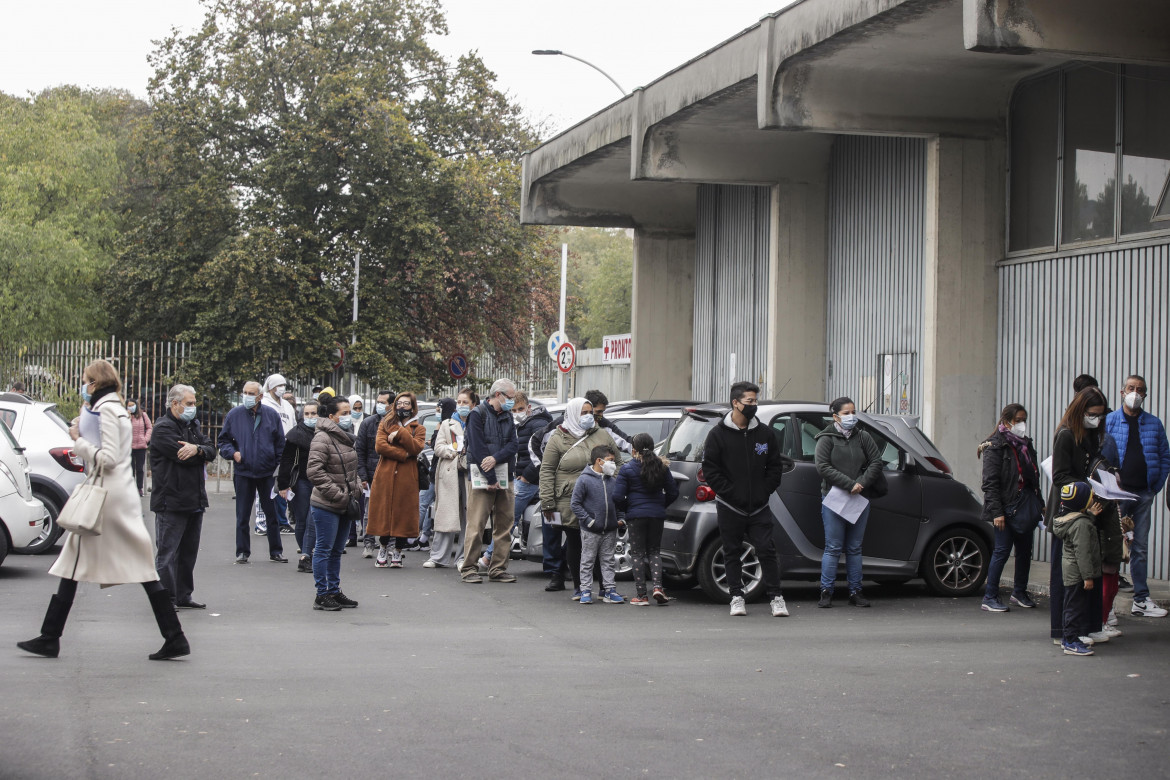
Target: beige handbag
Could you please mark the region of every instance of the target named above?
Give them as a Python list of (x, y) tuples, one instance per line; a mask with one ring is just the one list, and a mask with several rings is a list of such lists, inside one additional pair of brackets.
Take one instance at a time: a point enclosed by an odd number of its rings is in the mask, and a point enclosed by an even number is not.
[(102, 534), (102, 514), (107, 491), (104, 487), (104, 476), (97, 467), (87, 480), (76, 488), (61, 511), (57, 519), (58, 526), (73, 533), (83, 536), (97, 536)]

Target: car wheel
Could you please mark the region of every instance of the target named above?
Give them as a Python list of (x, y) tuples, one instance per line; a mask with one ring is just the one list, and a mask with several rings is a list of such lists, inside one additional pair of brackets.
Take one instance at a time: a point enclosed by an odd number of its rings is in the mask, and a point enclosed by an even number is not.
[(6, 531), (2, 528), (0, 528), (0, 564), (4, 561), (10, 550), (9, 544)]
[(59, 538), (64, 532), (56, 523), (60, 509), (55, 501), (46, 493), (34, 489), (33, 496), (42, 502), (48, 511), (47, 516), (44, 521), (38, 538), (25, 547), (15, 549), (14, 551), (21, 554), (43, 554), (51, 551)]
[[(697, 569), (699, 585), (707, 596), (715, 602), (724, 603), (730, 599), (730, 592), (727, 584), (726, 565), (722, 543), (716, 538), (707, 545), (701, 554)], [(741, 576), (745, 598), (750, 601), (763, 592), (762, 567), (758, 556), (751, 545), (745, 542), (743, 551), (740, 557), (742, 570)]]
[(922, 575), (930, 589), (942, 596), (966, 596), (980, 591), (985, 582), (990, 561), (988, 546), (975, 532), (964, 528), (955, 528), (943, 532), (928, 545), (922, 564)]
[(618, 529), (614, 553), (615, 565), (615, 574), (625, 580), (633, 578), (633, 561), (628, 530), (628, 526), (623, 526)]

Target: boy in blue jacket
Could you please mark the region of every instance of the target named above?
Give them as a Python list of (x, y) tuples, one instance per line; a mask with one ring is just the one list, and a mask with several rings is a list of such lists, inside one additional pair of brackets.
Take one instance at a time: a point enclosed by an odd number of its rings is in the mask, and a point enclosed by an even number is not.
[(613, 480), (617, 470), (614, 452), (607, 446), (596, 446), (590, 453), (592, 465), (585, 469), (575, 485), (570, 505), (580, 525), (582, 550), (580, 567), (581, 591), (580, 604), (592, 604), (593, 565), (599, 554), (602, 580), (601, 600), (607, 603), (623, 603), (626, 599), (614, 589), (616, 568), (614, 557), (618, 530), (620, 524), (614, 499)]

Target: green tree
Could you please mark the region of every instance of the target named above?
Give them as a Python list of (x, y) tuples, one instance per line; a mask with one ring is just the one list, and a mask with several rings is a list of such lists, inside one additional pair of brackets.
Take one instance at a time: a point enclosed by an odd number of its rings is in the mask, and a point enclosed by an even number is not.
[(571, 228), (563, 238), (570, 246), (569, 301), (567, 306), (566, 327), (571, 339), (581, 348), (600, 348), (604, 336), (629, 332), (631, 325), (633, 250), (632, 236), (622, 229)]

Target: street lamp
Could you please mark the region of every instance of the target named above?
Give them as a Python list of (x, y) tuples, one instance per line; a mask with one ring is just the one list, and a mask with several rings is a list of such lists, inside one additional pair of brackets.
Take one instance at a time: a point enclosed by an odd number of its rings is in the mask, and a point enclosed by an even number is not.
[(565, 56), (578, 61), (594, 69), (603, 75), (617, 87), (623, 96), (627, 94), (620, 84), (611, 76), (595, 64), (574, 55), (558, 50), (533, 50), (532, 55), (551, 56)]

